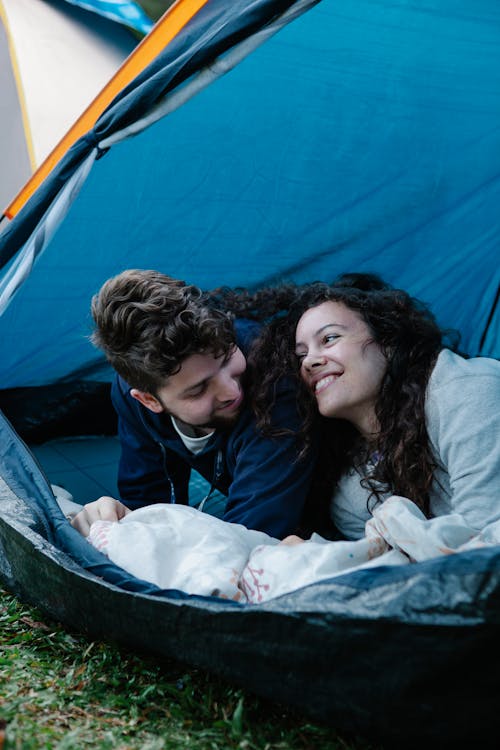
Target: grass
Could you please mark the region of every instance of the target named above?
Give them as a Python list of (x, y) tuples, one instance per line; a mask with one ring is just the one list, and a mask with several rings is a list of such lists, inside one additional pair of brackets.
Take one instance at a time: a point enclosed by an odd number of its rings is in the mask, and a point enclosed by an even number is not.
[(83, 750), (87, 748), (107, 750), (168, 750), (183, 748), (195, 750), (370, 750), (364, 742), (349, 743), (329, 728), (315, 725), (291, 711), (264, 701), (200, 670), (192, 669), (176, 662), (135, 655), (108, 644), (90, 641), (47, 620), (35, 609), (26, 606), (0, 588), (0, 750)]

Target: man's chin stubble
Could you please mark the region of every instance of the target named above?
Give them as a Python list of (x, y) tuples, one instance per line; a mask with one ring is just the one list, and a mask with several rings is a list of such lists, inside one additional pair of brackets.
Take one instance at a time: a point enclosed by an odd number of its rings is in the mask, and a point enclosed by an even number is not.
[(230, 416), (226, 417), (217, 416), (212, 419), (209, 424), (199, 425), (202, 427), (207, 429), (226, 430), (231, 429), (235, 424), (238, 420), (242, 410), (238, 410), (238, 411)]

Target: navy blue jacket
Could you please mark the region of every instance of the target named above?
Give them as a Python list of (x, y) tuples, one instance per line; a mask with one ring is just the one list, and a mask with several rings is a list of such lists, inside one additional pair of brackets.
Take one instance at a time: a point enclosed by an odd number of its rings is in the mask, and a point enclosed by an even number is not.
[[(118, 484), (122, 502), (133, 509), (157, 502), (188, 503), (188, 486), (191, 466), (228, 497), (223, 519), (266, 532), (279, 539), (297, 530), (312, 477), (313, 459), (297, 461), (298, 444), (294, 435), (267, 439), (257, 430), (253, 413), (245, 406), (236, 423), (229, 431), (217, 430), (203, 451), (196, 456), (186, 448), (174, 428), (168, 415), (153, 413), (130, 395), (130, 386), (118, 375), (112, 387), (112, 400), (118, 414), (119, 434), (122, 448)], [(299, 422), (296, 407), (296, 392), (290, 385), (283, 384), (279, 389), (273, 415), (273, 425), (297, 429)], [(245, 355), (259, 328), (254, 322), (239, 320), (235, 325), (238, 344)]]

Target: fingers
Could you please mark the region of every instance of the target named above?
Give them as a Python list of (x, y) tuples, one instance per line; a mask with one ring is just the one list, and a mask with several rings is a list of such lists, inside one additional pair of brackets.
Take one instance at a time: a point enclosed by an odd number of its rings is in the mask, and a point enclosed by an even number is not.
[(84, 507), (87, 508), (94, 506), (98, 516), (94, 520), (99, 520), (116, 521), (121, 519), (129, 511), (120, 501), (108, 496), (104, 496)]
[(118, 520), (120, 520), (126, 515), (132, 512), (129, 508), (119, 501), (115, 500), (116, 505), (115, 506), (115, 510), (117, 514), (118, 518)]
[(283, 544), (291, 546), (296, 545), (304, 542), (305, 540), (298, 536), (294, 535), (292, 535), (285, 537), (279, 544)]
[(120, 502), (112, 497), (104, 496), (96, 500), (83, 506), (83, 510), (76, 515), (70, 524), (84, 536), (87, 537), (89, 533), (91, 524), (97, 520), (118, 521), (131, 511)]

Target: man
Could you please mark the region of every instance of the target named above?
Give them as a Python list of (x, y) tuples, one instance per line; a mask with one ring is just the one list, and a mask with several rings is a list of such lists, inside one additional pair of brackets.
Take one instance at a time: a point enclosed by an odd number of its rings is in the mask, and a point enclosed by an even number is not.
[(299, 447), (292, 431), (299, 427), (295, 391), (289, 386), (279, 383), (273, 414), (273, 427), (291, 430), (289, 434), (278, 438), (265, 437), (257, 428), (254, 415), (245, 400), (246, 355), (259, 329), (259, 324), (248, 320), (233, 320), (232, 314), (212, 307), (198, 288), (154, 271), (128, 270), (107, 281), (92, 302), (92, 312), (96, 327), (93, 340), (104, 352), (117, 374), (112, 389), (112, 400), (117, 412), (122, 453), (120, 461), (118, 486), (123, 504), (111, 498), (102, 498), (85, 506), (72, 522), (86, 536), (92, 522), (98, 519), (115, 520), (131, 509), (158, 502), (188, 503), (188, 487), (191, 468), (196, 470), (228, 498), (223, 519), (282, 538), (294, 532), (299, 525), (313, 470), (313, 460), (298, 460)]

